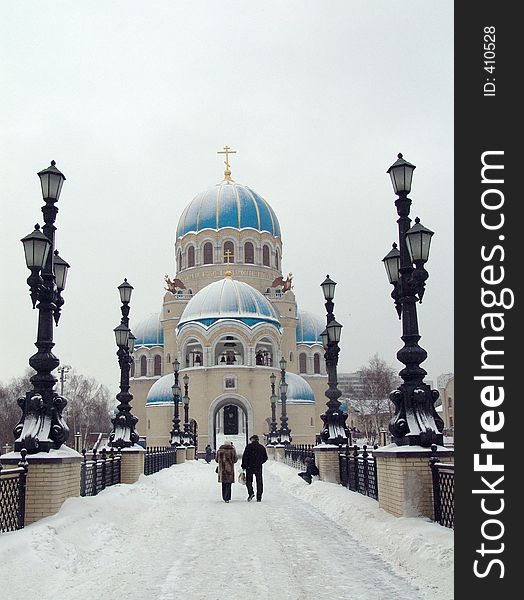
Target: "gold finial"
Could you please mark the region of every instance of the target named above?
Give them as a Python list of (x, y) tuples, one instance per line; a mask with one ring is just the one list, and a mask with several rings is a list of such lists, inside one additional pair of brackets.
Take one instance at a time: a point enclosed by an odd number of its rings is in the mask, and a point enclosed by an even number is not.
[(226, 145), (223, 150), (224, 151), (217, 151), (218, 154), (225, 154), (226, 156), (224, 163), (226, 165), (226, 169), (224, 173), (225, 180), (230, 181), (231, 179), (231, 174), (229, 160), (229, 154), (236, 153), (236, 151), (230, 149), (230, 147)]
[(228, 277), (232, 277), (233, 274), (232, 271), (229, 270), (225, 272), (225, 276)]

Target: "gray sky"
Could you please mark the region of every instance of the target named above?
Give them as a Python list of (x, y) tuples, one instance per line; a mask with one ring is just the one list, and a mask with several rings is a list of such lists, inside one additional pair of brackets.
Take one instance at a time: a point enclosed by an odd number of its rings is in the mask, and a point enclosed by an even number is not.
[(263, 195), (276, 211), (283, 233), (283, 272), (292, 272), (299, 307), (325, 315), (320, 284), (327, 273), (338, 282), (334, 315), (344, 326), (339, 370), (356, 371), (376, 352), (397, 370), (402, 366), (394, 356), (403, 343), (382, 261), (397, 236), (394, 197), (386, 170), (400, 152), (415, 165), (412, 217), (420, 216), (423, 224), (435, 232), (428, 268), (430, 275), (423, 304), (418, 306), (422, 345), (430, 354), (424, 365), (431, 380), (453, 368), (453, 2), (296, 0), (256, 2), (196, 0), (31, 1), (2, 3), (0, 86), (0, 141), (2, 206), (0, 328), (1, 349), (0, 382), (23, 373), (36, 338), (37, 312), (31, 310), (21, 238), (42, 220), (38, 172), (54, 160), (67, 178), (59, 204), (56, 241), (61, 256), (72, 265), (54, 351), (61, 361), (117, 390), (119, 373), (113, 331), (121, 316), (117, 287), (126, 276), (135, 288), (130, 316), (131, 324), (161, 308), (165, 272), (173, 276), (175, 230), (181, 211), (199, 191), (222, 180), (223, 162), (216, 152), (227, 143), (239, 152), (232, 158), (232, 177)]

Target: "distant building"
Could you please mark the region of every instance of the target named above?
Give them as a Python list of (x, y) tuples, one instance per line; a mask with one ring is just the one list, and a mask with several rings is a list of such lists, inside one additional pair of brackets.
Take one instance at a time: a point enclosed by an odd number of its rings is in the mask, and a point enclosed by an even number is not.
[(450, 436), (454, 436), (454, 377), (453, 375), (447, 382), (443, 390), (440, 390), (441, 394), (443, 411), (442, 412), (442, 417), (444, 421), (445, 430)]

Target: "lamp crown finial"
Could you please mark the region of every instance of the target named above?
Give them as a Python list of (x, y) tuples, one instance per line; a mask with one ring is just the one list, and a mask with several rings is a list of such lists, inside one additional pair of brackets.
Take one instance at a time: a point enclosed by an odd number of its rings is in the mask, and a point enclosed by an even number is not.
[(52, 160), (51, 162), (51, 166), (55, 166), (56, 164), (55, 160)]
[(397, 243), (395, 242), (393, 242), (392, 246), (395, 250), (397, 247)]
[(38, 230), (36, 231), (40, 230), (40, 226), (37, 222), (37, 224), (35, 224), (35, 230)]
[(418, 217), (415, 218), (415, 223), (418, 223), (416, 224), (420, 223), (420, 218)]
[(398, 158), (400, 159), (404, 158), (403, 157), (402, 153), (398, 153)]

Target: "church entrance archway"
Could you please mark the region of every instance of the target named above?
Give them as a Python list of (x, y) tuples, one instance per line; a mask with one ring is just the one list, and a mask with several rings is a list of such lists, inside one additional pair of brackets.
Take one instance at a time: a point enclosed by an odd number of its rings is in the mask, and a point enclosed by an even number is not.
[(237, 454), (241, 454), (248, 442), (248, 438), (253, 430), (253, 414), (251, 406), (247, 399), (237, 394), (224, 394), (211, 403), (209, 411), (209, 439), (212, 440), (212, 444), (215, 449), (227, 440), (232, 441), (237, 449)]

